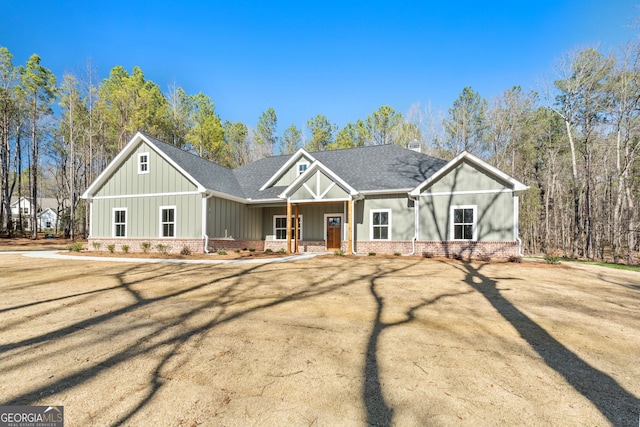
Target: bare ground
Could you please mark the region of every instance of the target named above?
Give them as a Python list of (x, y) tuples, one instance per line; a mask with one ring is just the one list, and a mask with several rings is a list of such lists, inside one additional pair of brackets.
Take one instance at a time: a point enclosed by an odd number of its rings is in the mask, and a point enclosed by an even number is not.
[(285, 264), (188, 265), (46, 260), (0, 253), (0, 404), (64, 405), (66, 426), (147, 425), (167, 426), (232, 425), (637, 425), (640, 411), (640, 274), (591, 266), (550, 266), (539, 263), (508, 264), (369, 257), (350, 259), (331, 256)]

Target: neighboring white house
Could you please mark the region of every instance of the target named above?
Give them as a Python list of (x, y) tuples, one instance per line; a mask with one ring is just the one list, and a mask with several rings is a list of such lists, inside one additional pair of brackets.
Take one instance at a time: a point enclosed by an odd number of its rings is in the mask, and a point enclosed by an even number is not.
[[(38, 203), (37, 230), (58, 230), (61, 226), (58, 211), (59, 207), (57, 199), (53, 198), (39, 198)], [(31, 229), (32, 202), (27, 198), (23, 197), (19, 198), (12, 198), (11, 205), (11, 214), (14, 228), (18, 228), (18, 222), (20, 217), (20, 213), (22, 214), (23, 228), (28, 230)]]

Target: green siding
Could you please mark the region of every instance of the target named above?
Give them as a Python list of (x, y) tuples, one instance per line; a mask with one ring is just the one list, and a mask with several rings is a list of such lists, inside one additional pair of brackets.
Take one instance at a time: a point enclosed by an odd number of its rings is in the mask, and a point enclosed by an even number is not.
[(294, 163), (290, 168), (285, 171), (281, 176), (272, 186), (288, 186), (298, 177), (297, 170), (297, 164), (303, 161), (307, 161), (310, 166), (312, 162), (309, 158), (305, 157), (307, 156), (302, 156), (299, 160)]
[(470, 164), (463, 162), (437, 181), (429, 186), (422, 194), (427, 194), (448, 192), (457, 191), (478, 191), (495, 190), (512, 189), (507, 184), (498, 180), (494, 177)]
[(419, 240), (450, 240), (450, 210), (452, 206), (477, 205), (477, 241), (514, 241), (513, 217), (514, 207), (513, 195), (509, 191), (501, 193), (442, 196), (433, 196), (421, 197), (419, 211), (420, 218), (419, 233)]
[[(140, 143), (136, 150), (122, 163), (101, 188), (96, 191), (95, 197), (132, 195), (145, 194), (174, 193), (197, 191), (197, 186), (189, 180), (159, 155), (145, 143)], [(143, 174), (138, 174), (138, 153), (149, 153), (149, 173)]]
[(386, 196), (368, 196), (363, 200), (356, 202), (356, 240), (370, 240), (371, 210), (380, 209), (391, 209), (391, 240), (411, 240), (415, 235), (414, 224), (415, 220), (414, 208), (408, 207), (408, 197), (406, 193)]
[(127, 238), (160, 238), (160, 206), (176, 206), (176, 238), (202, 238), (201, 226), (202, 220), (201, 194), (190, 194), (188, 195), (172, 195), (154, 196), (99, 199), (94, 199), (91, 206), (92, 238), (105, 238), (112, 237), (113, 229), (113, 208), (127, 208), (126, 229)]
[(262, 240), (262, 208), (256, 207), (252, 207), (236, 202), (216, 197), (214, 197), (208, 200), (208, 222), (207, 226), (208, 236), (213, 239), (218, 238), (231, 238), (239, 240)]

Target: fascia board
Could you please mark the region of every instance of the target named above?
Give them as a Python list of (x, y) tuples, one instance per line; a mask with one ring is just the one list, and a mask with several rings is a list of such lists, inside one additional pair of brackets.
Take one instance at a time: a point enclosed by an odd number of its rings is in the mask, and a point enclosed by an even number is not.
[(307, 170), (293, 181), (279, 196), (281, 198), (287, 198), (290, 196), (290, 192), (298, 187), (300, 183), (308, 179), (315, 171), (319, 170), (327, 174), (331, 179), (349, 192), (351, 196), (358, 194), (358, 192), (341, 178), (318, 160), (315, 160)]

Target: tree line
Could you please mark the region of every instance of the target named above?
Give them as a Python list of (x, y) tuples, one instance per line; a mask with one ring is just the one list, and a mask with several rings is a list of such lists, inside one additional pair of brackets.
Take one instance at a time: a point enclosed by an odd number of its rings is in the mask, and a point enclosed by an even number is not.
[[(88, 220), (85, 207), (78, 197), (138, 130), (232, 169), (269, 155), (295, 153), (301, 146), (312, 152), (380, 144), (406, 145), (415, 140), (425, 152), (448, 160), (463, 151), (471, 152), (532, 187), (521, 197), (520, 232), (527, 253), (558, 252), (564, 256), (632, 262), (640, 244), (640, 218), (636, 208), (640, 189), (638, 150), (640, 146), (640, 44), (630, 44), (619, 52), (607, 54), (592, 48), (568, 52), (557, 68), (557, 79), (536, 92), (526, 92), (516, 86), (489, 100), (467, 86), (446, 112), (435, 113), (416, 104), (404, 115), (386, 104), (365, 117), (340, 128), (321, 113), (309, 119), (304, 130), (292, 124), (279, 134), (277, 112), (269, 107), (258, 118), (253, 129), (242, 122), (223, 121), (216, 112), (213, 100), (202, 92), (191, 96), (174, 83), (164, 93), (157, 84), (146, 78), (138, 66), (129, 72), (120, 66), (113, 67), (108, 77), (100, 81), (90, 61), (81, 75), (66, 73), (59, 82), (35, 54), (23, 65), (14, 67), (9, 49), (0, 46), (0, 162), (2, 167), (0, 223), (6, 235), (22, 231), (11, 229), (10, 197), (28, 196), (32, 201), (44, 194), (58, 198), (69, 235), (87, 234)], [(36, 209), (32, 209), (31, 220), (35, 224)], [(58, 114), (52, 111), (57, 102)]]

